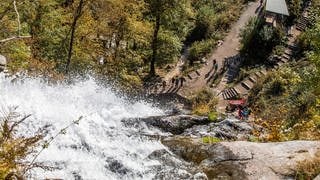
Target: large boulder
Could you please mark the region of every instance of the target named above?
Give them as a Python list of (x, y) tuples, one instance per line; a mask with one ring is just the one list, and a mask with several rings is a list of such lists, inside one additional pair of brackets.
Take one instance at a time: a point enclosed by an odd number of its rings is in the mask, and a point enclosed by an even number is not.
[(174, 115), (170, 116), (157, 116), (145, 118), (141, 118), (140, 120), (144, 122), (148, 125), (156, 127), (166, 132), (169, 132), (176, 135), (179, 134), (183, 133), (186, 129), (190, 128), (196, 125), (202, 125), (210, 123), (209, 119), (206, 117), (197, 116), (185, 115)]
[(162, 142), (172, 151), (187, 161), (192, 162), (198, 166), (203, 172), (205, 172), (209, 179), (290, 179), (294, 179), (295, 171), (297, 168), (297, 162), (313, 158), (320, 152), (320, 141), (296, 141), (272, 143), (257, 143), (241, 141), (229, 142), (223, 142), (212, 144), (205, 144), (196, 139), (178, 136), (166, 138)]

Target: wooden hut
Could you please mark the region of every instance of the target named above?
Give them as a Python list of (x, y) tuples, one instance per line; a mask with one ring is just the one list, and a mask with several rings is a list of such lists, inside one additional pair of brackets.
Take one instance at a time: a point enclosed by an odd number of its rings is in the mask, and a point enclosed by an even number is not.
[(276, 27), (284, 21), (285, 17), (289, 16), (289, 14), (286, 2), (285, 0), (268, 0), (266, 1), (265, 18), (267, 23), (272, 25), (272, 26)]

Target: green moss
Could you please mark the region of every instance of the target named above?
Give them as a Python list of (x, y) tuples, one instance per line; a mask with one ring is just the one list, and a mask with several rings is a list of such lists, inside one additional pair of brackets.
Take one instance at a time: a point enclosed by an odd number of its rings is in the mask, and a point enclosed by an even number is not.
[(209, 121), (214, 122), (216, 122), (218, 119), (218, 113), (214, 111), (215, 112), (210, 112), (208, 115), (208, 117)]
[(220, 139), (216, 137), (208, 136), (204, 136), (206, 137), (202, 137), (202, 142), (204, 143), (208, 143), (209, 144), (221, 142), (221, 139)]
[(259, 142), (259, 138), (255, 136), (250, 136), (248, 139), (248, 141), (253, 142)]

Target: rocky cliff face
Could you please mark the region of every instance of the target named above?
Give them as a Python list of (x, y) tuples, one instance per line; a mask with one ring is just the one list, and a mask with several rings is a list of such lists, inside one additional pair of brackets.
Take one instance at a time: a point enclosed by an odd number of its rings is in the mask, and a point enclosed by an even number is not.
[(200, 168), (206, 174), (209, 179), (253, 179), (294, 179), (294, 170), (296, 169), (297, 162), (318, 156), (317, 152), (320, 152), (320, 141), (297, 141), (273, 143), (257, 143), (241, 141), (229, 142), (224, 142), (212, 144), (203, 144), (200, 140), (179, 136), (164, 139), (162, 142), (167, 146), (175, 153), (187, 161), (192, 162)]

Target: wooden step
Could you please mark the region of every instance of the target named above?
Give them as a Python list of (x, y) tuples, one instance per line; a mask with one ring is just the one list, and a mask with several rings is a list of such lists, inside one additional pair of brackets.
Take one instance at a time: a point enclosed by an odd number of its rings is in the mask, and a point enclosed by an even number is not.
[(240, 95), (244, 95), (248, 93), (248, 90), (244, 88), (241, 84), (237, 84), (234, 88)]
[(256, 73), (255, 71), (255, 75), (258, 77), (256, 78), (261, 78), (263, 75), (260, 71), (257, 71)]
[(284, 63), (286, 63), (290, 60), (284, 58), (283, 57), (280, 61)]
[(288, 49), (286, 49), (284, 53), (285, 54), (289, 56), (292, 56), (292, 50)]
[(277, 62), (278, 67), (279, 66), (282, 66), (284, 63), (281, 61)]
[(267, 75), (267, 70), (266, 69), (262, 69), (261, 68), (260, 73), (264, 75), (264, 76)]
[(249, 87), (250, 87), (251, 90), (254, 86), (256, 84), (252, 82), (248, 79), (247, 79), (243, 82)]
[(237, 96), (239, 93), (235, 90), (237, 89), (231, 88), (231, 91)]
[(250, 75), (248, 79), (253, 83), (256, 83), (256, 79), (251, 76)]
[(242, 82), (241, 81), (242, 88), (243, 86), (246, 90), (250, 90), (251, 89), (246, 83)]
[(298, 25), (297, 24), (296, 29), (300, 31), (304, 31), (306, 27), (300, 26)]
[(284, 54), (281, 56), (285, 59), (286, 59), (290, 60), (291, 58), (291, 57), (285, 54)]
[(230, 90), (226, 89), (225, 92), (227, 95), (227, 96), (229, 100), (232, 96), (232, 94), (228, 91)]
[(198, 76), (202, 76), (201, 75), (197, 69), (195, 72)]
[(224, 91), (221, 93), (223, 98), (224, 99), (226, 100), (227, 98), (225, 92)]

